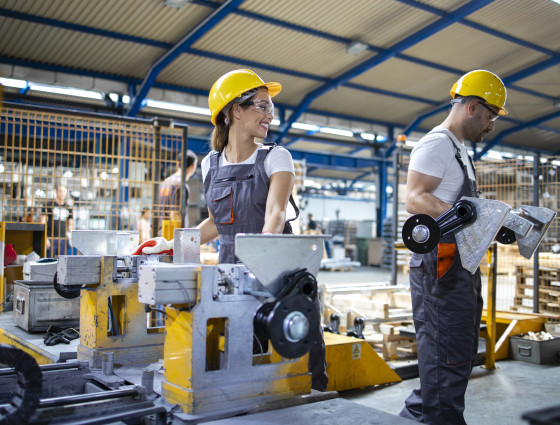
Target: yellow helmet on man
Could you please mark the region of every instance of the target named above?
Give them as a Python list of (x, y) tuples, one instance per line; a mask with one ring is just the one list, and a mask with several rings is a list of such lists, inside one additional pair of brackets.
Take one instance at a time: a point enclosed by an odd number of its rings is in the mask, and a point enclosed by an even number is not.
[(219, 114), (225, 106), (235, 98), (252, 89), (260, 87), (267, 87), (270, 97), (274, 97), (281, 91), (282, 87), (280, 83), (274, 82), (266, 83), (254, 72), (248, 69), (238, 69), (226, 73), (215, 82), (210, 90), (208, 102), (211, 113), (211, 122), (216, 126), (216, 120)]
[(507, 115), (507, 111), (504, 106), (506, 102), (507, 92), (504, 84), (500, 78), (492, 72), (485, 70), (474, 70), (462, 76), (453, 86), (450, 91), (451, 96), (454, 98), (458, 95), (465, 97), (468, 96), (476, 96), (485, 100), (490, 105), (499, 108), (499, 115)]

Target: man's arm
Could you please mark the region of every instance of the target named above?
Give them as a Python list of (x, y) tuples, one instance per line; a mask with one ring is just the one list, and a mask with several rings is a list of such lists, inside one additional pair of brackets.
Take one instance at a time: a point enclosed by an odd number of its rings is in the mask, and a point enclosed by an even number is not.
[(405, 206), (408, 213), (415, 214), (427, 214), (435, 218), (439, 217), (452, 206), (440, 200), (432, 194), (441, 183), (442, 179), (411, 170), (409, 169), (407, 181), (407, 192)]

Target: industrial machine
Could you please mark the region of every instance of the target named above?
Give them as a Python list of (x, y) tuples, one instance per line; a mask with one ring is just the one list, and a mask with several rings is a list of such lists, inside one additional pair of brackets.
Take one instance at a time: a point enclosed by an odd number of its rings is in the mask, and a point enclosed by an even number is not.
[(55, 284), (55, 288), (62, 297), (73, 298), (80, 296), (80, 339), (77, 356), (79, 360), (86, 360), (93, 368), (101, 368), (104, 353), (113, 352), (115, 363), (122, 365), (152, 363), (163, 357), (164, 328), (150, 328), (146, 316), (145, 305), (138, 301), (138, 272), (141, 265), (147, 262), (171, 262), (168, 255), (130, 255), (138, 245), (138, 234), (133, 232), (101, 231), (74, 231), (72, 235), (74, 245), (82, 255), (59, 256)]
[[(312, 235), (237, 235), (236, 240), (236, 256), (244, 263), (209, 266), (194, 264), (143, 264), (139, 276), (139, 300), (151, 304), (166, 304), (166, 328), (164, 358), (165, 377), (161, 385), (162, 395), (167, 402), (179, 405), (183, 412), (173, 413), (177, 417), (230, 415), (263, 403), (309, 393), (311, 386), (307, 354), (319, 331), (319, 312), (314, 303), (317, 293), (316, 275), (319, 270), (323, 246), (321, 237)], [(182, 238), (188, 243), (191, 238)]]
[[(323, 237), (312, 235), (237, 235), (236, 255), (244, 263), (209, 266), (199, 264), (200, 236), (196, 229), (175, 229), (174, 255), (128, 255), (137, 242), (121, 232), (84, 232), (75, 236), (74, 243), (83, 255), (59, 257), (56, 284), (58, 294), (71, 299), (80, 294), (80, 341), (76, 361), (57, 365), (38, 365), (26, 353), (9, 346), (0, 347), (5, 369), (0, 369), (0, 378), (6, 383), (4, 392), (0, 392), (0, 419), (43, 424), (47, 420), (65, 423), (119, 420), (125, 412), (137, 418), (152, 416), (157, 424), (167, 422), (182, 423), (204, 421), (243, 412), (262, 404), (311, 393), (311, 383), (307, 354), (320, 329), (316, 277), (323, 253)], [(151, 331), (147, 324), (147, 312), (151, 309), (165, 315), (165, 332)], [(148, 370), (163, 357), (164, 374), (154, 386), (153, 368), (150, 383)], [(77, 404), (85, 407), (85, 411), (74, 409)], [(139, 376), (141, 381), (122, 377)], [(96, 403), (103, 407), (103, 412), (95, 408)]]
[(517, 241), (520, 254), (529, 259), (536, 250), (557, 213), (547, 208), (530, 206), (522, 206), (517, 210), (501, 201), (467, 197), (463, 197), (437, 219), (425, 214), (417, 214), (410, 217), (403, 226), (402, 237), (407, 248), (416, 253), (425, 253), (434, 249), (444, 235), (454, 231), (463, 267), (472, 273), (476, 271), (483, 257), (494, 240), (504, 244), (510, 244)]

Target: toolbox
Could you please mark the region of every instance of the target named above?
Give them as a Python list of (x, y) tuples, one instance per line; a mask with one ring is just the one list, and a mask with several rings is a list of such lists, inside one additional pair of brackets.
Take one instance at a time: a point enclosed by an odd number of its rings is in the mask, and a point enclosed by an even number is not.
[(79, 327), (80, 298), (69, 299), (61, 297), (54, 288), (53, 281), (18, 280), (14, 282), (13, 311), (14, 323), (19, 327), (30, 332), (37, 332), (46, 331), (52, 324), (61, 327)]
[(560, 361), (560, 337), (556, 337), (552, 339), (540, 341), (527, 339), (523, 338), (524, 335), (510, 336), (510, 358), (517, 360), (538, 364), (548, 364), (558, 362)]

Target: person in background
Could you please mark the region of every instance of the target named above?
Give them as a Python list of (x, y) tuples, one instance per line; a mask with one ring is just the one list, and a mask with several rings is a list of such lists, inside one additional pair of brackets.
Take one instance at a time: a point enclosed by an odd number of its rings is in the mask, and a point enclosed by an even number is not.
[(308, 215), (308, 230), (317, 230), (317, 226), (318, 228), (316, 221), (313, 220), (313, 216), (310, 212)]
[[(181, 176), (181, 163), (178, 161), (176, 165), (176, 171), (164, 180), (159, 187), (159, 204), (161, 209), (160, 213), (160, 217), (158, 225), (158, 235), (162, 235), (163, 220), (181, 221), (181, 191), (182, 187)], [(188, 206), (190, 190), (187, 182), (196, 170), (198, 159), (195, 153), (191, 150), (187, 150), (186, 157), (186, 170), (184, 186), (186, 195), (185, 210), (183, 211), (185, 218), (184, 227), (188, 227)]]
[[(434, 250), (425, 254), (413, 254), (410, 263), (410, 282), (414, 325), (416, 332), (420, 386), (410, 394), (400, 415), (423, 423), (443, 425), (466, 425), (463, 415), (466, 388), (477, 355), (482, 308), (480, 268), (473, 274), (462, 267), (454, 232), (444, 236)], [(497, 118), (506, 114), (506, 88), (498, 76), (486, 70), (475, 70), (462, 76), (451, 88), (451, 111), (443, 123), (433, 129), (419, 141), (412, 151), (409, 166), (405, 207), (410, 214), (427, 214), (436, 218), (446, 211), (463, 196), (478, 197), (474, 165), (463, 142), (467, 140), (478, 144), (493, 129)]]
[(55, 198), (44, 205), (41, 213), (40, 222), (47, 224), (47, 239), (46, 243), (47, 251), (47, 256), (51, 258), (56, 258), (60, 255), (66, 255), (69, 247), (68, 240), (68, 235), (73, 229), (73, 221), (72, 210), (67, 200), (68, 189), (61, 184), (56, 187), (55, 194)]
[[(262, 144), (257, 140), (265, 139), (274, 116), (274, 106), (271, 99), (281, 91), (281, 84), (274, 82), (266, 83), (252, 70), (238, 69), (225, 74), (216, 81), (210, 90), (209, 99), (211, 122), (215, 125), (211, 141), (212, 150), (201, 162), (205, 198), (208, 205), (209, 217), (198, 226), (201, 233), (201, 245), (219, 237), (219, 263), (237, 263), (234, 248), (235, 234), (240, 233), (282, 233), (286, 222), (286, 209), (295, 181), (294, 164), (290, 153), (285, 148), (271, 144)], [(326, 373), (325, 348), (321, 332), (310, 352), (309, 365), (312, 376), (312, 389), (326, 391), (328, 379)]]
[(151, 237), (151, 213), (149, 208), (145, 207), (142, 210), (140, 219), (138, 223), (139, 239), (140, 244), (150, 239)]

